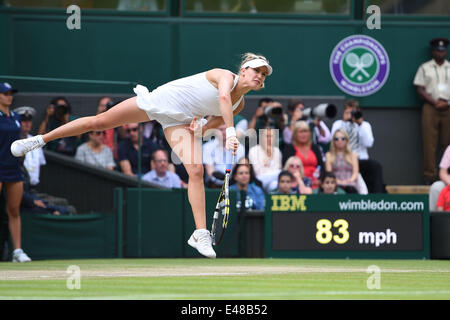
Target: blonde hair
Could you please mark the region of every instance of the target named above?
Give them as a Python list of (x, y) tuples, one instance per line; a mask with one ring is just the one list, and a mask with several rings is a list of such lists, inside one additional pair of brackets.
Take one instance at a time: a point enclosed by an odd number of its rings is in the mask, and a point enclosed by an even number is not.
[[(297, 130), (308, 130), (310, 133), (310, 128), (307, 122), (302, 120), (295, 122), (292, 134), (292, 145), (297, 146), (298, 146), (296, 140), (295, 142), (295, 137)], [(310, 145), (312, 144), (312, 140), (310, 136), (309, 146)]]
[(241, 56), (241, 62), (239, 70), (246, 62), (256, 59), (260, 59), (265, 60), (269, 65), (269, 61), (265, 56), (249, 52), (245, 53)]
[(301, 160), (301, 159), (296, 156), (292, 156), (287, 159), (285, 164), (283, 168), (283, 170), (289, 171), (289, 168), (292, 163), (298, 161), (300, 165), (300, 168), (299, 168), (301, 176), (304, 177), (304, 171), (303, 164)]
[(345, 161), (352, 165), (353, 165), (352, 160), (352, 151), (349, 144), (349, 137), (345, 130), (339, 129), (333, 134), (332, 141), (331, 145), (330, 143), (329, 158), (332, 164), (333, 163), (334, 163), (336, 159), (336, 155), (335, 138), (337, 133), (341, 133), (345, 137), (347, 142), (346, 145), (344, 152), (344, 157)]

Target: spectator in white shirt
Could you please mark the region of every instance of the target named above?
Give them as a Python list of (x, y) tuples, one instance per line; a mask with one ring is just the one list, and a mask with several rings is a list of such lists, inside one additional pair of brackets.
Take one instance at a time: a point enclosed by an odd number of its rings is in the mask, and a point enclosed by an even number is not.
[(345, 131), (349, 137), (349, 143), (351, 150), (358, 155), (360, 172), (367, 186), (369, 193), (384, 193), (384, 186), (382, 174), (382, 167), (380, 163), (373, 159), (369, 159), (368, 149), (372, 147), (374, 143), (374, 137), (370, 123), (364, 120), (358, 101), (351, 99), (345, 102), (345, 107), (342, 119), (334, 122), (331, 131), (332, 136), (339, 128)]
[[(42, 165), (46, 165), (46, 161), (44, 153), (41, 147), (26, 154), (24, 160), (24, 166), (27, 171), (30, 178), (30, 186), (34, 187), (38, 185), (40, 181), (40, 168)], [(20, 115), (21, 129), (21, 138), (28, 138), (33, 136), (30, 133), (32, 129), (32, 121), (36, 111), (34, 108), (27, 106), (23, 106), (13, 110)]]
[(169, 162), (168, 151), (163, 149), (158, 149), (152, 153), (151, 160), (151, 166), (152, 170), (146, 173), (142, 178), (142, 180), (167, 188), (182, 188), (181, 178), (176, 174), (168, 170)]
[(250, 148), (249, 153), (249, 160), (253, 167), (257, 178), (262, 182), (265, 192), (269, 192), (277, 188), (278, 176), (282, 168), (282, 154), (276, 142), (278, 141), (276, 133), (279, 131), (276, 129), (266, 128), (268, 129), (261, 129), (260, 139), (260, 143)]

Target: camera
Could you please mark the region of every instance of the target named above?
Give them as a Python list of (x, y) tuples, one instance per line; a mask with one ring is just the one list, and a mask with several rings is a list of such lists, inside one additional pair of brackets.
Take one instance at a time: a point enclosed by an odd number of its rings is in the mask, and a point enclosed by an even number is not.
[(274, 117), (281, 116), (283, 112), (283, 111), (282, 107), (279, 107), (269, 106), (265, 108), (264, 113), (266, 116), (270, 117)]
[(63, 104), (59, 104), (55, 106), (55, 112), (61, 115), (65, 115), (65, 114), (69, 113), (69, 107), (67, 105)]
[(308, 117), (313, 118), (318, 117), (322, 118), (323, 117), (333, 118), (336, 116), (337, 110), (336, 106), (333, 104), (322, 103), (313, 108), (307, 108), (302, 111), (302, 113), (303, 117), (308, 118)]
[(354, 110), (351, 112), (352, 118), (354, 118), (356, 120), (360, 119), (363, 116), (361, 111), (359, 110)]

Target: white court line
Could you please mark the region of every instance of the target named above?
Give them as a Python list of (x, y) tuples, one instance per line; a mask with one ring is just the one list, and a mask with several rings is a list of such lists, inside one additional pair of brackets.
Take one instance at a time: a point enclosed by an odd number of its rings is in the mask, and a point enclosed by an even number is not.
[[(158, 299), (163, 300), (178, 299), (182, 300), (197, 299), (247, 299), (256, 298), (260, 299), (283, 298), (286, 300), (297, 300), (301, 298), (291, 298), (300, 296), (305, 297), (302, 299), (308, 299), (324, 297), (349, 296), (362, 295), (369, 297), (372, 296), (397, 296), (401, 297), (407, 296), (409, 297), (423, 295), (435, 296), (438, 295), (448, 299), (450, 296), (450, 290), (434, 290), (404, 291), (396, 290), (390, 291), (386, 290), (382, 291), (378, 290), (366, 290), (364, 291), (297, 291), (282, 293), (271, 293), (266, 291), (262, 292), (234, 293), (209, 293), (186, 295), (188, 294), (162, 294), (154, 293), (150, 294), (132, 295), (104, 296), (100, 296), (74, 297), (75, 298), (56, 296), (46, 296), (31, 298), (26, 296), (20, 297), (0, 296), (0, 300), (9, 299), (38, 299), (59, 300), (64, 299), (87, 300), (98, 300), (137, 299)], [(76, 291), (82, 294), (82, 291)]]

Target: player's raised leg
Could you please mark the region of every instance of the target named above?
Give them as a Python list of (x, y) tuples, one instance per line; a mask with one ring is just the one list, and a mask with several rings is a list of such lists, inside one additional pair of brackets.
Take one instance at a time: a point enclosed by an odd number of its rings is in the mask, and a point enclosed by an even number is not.
[(41, 135), (36, 136), (26, 139), (16, 140), (11, 146), (11, 151), (14, 156), (19, 157), (32, 150), (42, 146), (50, 141), (61, 138), (79, 135), (91, 131), (101, 131), (117, 127), (126, 123), (141, 122), (149, 121), (150, 120), (146, 112), (142, 110), (137, 106), (136, 97), (132, 97), (122, 102), (105, 112), (94, 116), (83, 117), (69, 122), (41, 136)]

